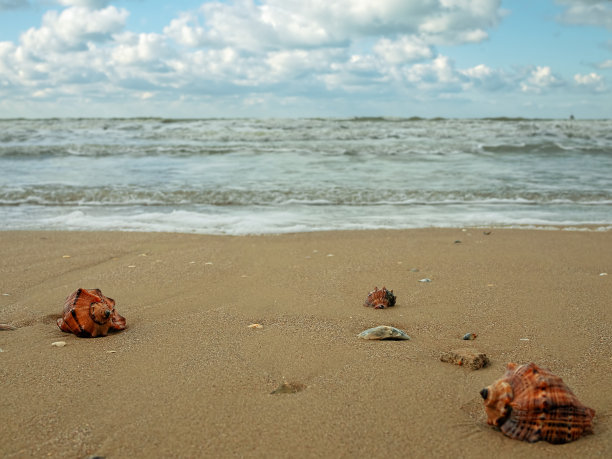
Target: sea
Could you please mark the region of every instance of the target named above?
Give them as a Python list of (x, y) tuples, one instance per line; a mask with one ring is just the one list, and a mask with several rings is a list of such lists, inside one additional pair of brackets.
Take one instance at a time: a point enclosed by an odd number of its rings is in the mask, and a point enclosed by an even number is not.
[(72, 230), (170, 232), (237, 235), (321, 231), (444, 227), (543, 228), (560, 227), (577, 230), (610, 230), (612, 226), (612, 120), (460, 119), (382, 118), (330, 119), (171, 119), (149, 118), (107, 119), (0, 119), (0, 230)]

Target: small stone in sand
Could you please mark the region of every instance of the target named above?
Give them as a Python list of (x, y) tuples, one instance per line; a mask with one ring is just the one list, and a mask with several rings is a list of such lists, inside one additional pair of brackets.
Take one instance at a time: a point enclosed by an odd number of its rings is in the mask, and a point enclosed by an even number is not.
[(263, 325), (257, 323), (253, 323), (253, 324), (248, 325), (248, 328), (257, 329), (262, 329), (263, 327)]
[(451, 363), (456, 365), (463, 366), (472, 370), (476, 370), (485, 367), (489, 362), (489, 360), (485, 354), (473, 349), (457, 349), (446, 352), (441, 355), (440, 360), (443, 362)]
[(423, 278), (425, 279), (420, 279), (419, 282), (426, 283), (431, 282), (431, 279), (427, 278)]
[(609, 274), (605, 272), (603, 272), (598, 275), (600, 276), (606, 276)]
[(4, 293), (1, 295), (6, 296), (10, 296), (10, 294), (8, 293)]
[(304, 384), (295, 382), (291, 383), (284, 382), (275, 389), (275, 390), (270, 393), (271, 395), (286, 394), (290, 394), (299, 392), (305, 389), (306, 387)]
[(129, 265), (126, 267), (130, 268), (134, 268), (137, 266), (133, 265)]
[(64, 341), (59, 341), (51, 343), (52, 346), (57, 347), (62, 347), (66, 346), (67, 343)]
[(63, 255), (62, 258), (71, 258), (71, 256), (69, 255)]
[(368, 329), (362, 332), (357, 336), (360, 338), (370, 340), (410, 340), (410, 336), (403, 331), (394, 327), (381, 325), (373, 328)]
[(473, 340), (478, 336), (474, 333), (466, 333), (463, 337), (462, 339), (465, 340)]
[(8, 331), (16, 330), (17, 328), (17, 327), (7, 324), (0, 324), (0, 330), (10, 330)]
[(113, 350), (109, 350), (108, 352), (107, 350), (107, 353), (112, 354), (116, 353), (118, 351)]

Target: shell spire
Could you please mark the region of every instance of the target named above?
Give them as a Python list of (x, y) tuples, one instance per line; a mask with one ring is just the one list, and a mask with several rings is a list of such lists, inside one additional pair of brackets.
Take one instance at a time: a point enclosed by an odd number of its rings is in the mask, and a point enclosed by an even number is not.
[(531, 442), (543, 440), (552, 443), (567, 443), (578, 439), (585, 433), (592, 432), (592, 421), (595, 414), (594, 410), (582, 404), (561, 378), (533, 363), (522, 365), (508, 362), (506, 371), (502, 378), (480, 391), (484, 401), (488, 424), (499, 427), (503, 434), (511, 438)]
[(69, 295), (65, 302), (62, 318), (58, 319), (57, 324), (60, 329), (65, 332), (70, 332), (82, 337), (89, 337), (106, 336), (110, 330), (122, 330), (126, 328), (126, 320), (114, 309), (115, 301), (111, 298), (107, 297), (98, 289), (85, 289), (81, 288)]

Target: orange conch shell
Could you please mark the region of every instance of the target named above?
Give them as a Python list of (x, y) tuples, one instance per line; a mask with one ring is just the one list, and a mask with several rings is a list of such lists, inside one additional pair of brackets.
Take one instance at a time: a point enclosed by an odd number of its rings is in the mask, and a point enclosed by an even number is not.
[(394, 306), (396, 301), (396, 297), (393, 293), (393, 290), (389, 291), (384, 287), (380, 290), (375, 286), (375, 290), (369, 293), (363, 305), (367, 307), (372, 307), (375, 309), (382, 309)]
[(99, 289), (81, 289), (74, 292), (66, 299), (63, 311), (63, 317), (58, 319), (57, 323), (60, 329), (65, 332), (70, 332), (83, 337), (89, 337), (106, 336), (109, 330), (123, 330), (126, 326), (126, 322), (125, 318), (118, 314), (114, 308), (115, 304), (114, 300), (103, 295)]
[(480, 392), (484, 400), (488, 424), (496, 426), (508, 437), (531, 442), (543, 440), (552, 443), (566, 443), (578, 439), (585, 433), (592, 431), (592, 420), (595, 414), (594, 410), (583, 405), (559, 377), (533, 363), (518, 366), (514, 363), (508, 363), (504, 376)]

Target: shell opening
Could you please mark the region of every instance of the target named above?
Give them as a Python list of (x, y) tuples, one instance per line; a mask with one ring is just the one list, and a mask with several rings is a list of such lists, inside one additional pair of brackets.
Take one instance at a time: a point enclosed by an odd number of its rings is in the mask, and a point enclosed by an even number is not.
[(487, 388), (483, 388), (480, 392), (480, 394), (484, 400), (486, 400), (488, 396), (488, 390)]

